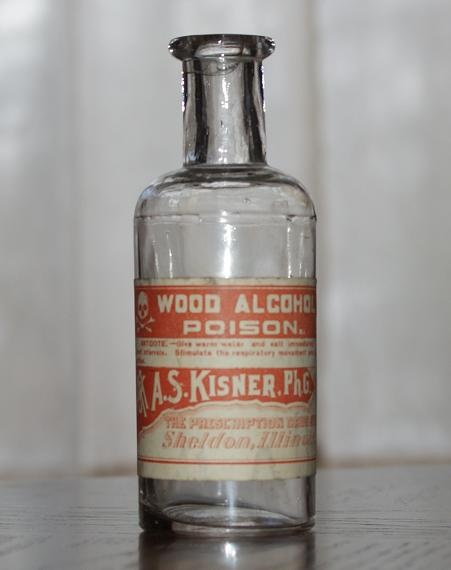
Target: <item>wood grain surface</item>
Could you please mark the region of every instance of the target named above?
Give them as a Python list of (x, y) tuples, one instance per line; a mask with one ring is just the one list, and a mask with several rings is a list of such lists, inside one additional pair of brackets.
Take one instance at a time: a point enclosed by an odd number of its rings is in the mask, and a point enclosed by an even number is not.
[(137, 480), (133, 477), (72, 479), (32, 482), (4, 482), (0, 484), (0, 570), (98, 570), (102, 569), (201, 570), (241, 569), (250, 570), (291, 570), (314, 569), (353, 570), (451, 570), (451, 465), (389, 468), (324, 470), (318, 474), (318, 515), (314, 531), (305, 535), (280, 536), (249, 539), (198, 539), (142, 533), (137, 524)]

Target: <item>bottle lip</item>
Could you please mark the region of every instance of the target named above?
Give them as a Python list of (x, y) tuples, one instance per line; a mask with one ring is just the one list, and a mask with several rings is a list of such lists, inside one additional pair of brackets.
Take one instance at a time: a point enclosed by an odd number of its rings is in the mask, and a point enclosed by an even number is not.
[(207, 35), (191, 35), (178, 37), (171, 40), (168, 47), (171, 54), (178, 59), (184, 61), (194, 59), (231, 57), (235, 59), (256, 59), (260, 60), (269, 56), (275, 50), (275, 43), (270, 37), (258, 35), (224, 34), (209, 34)]

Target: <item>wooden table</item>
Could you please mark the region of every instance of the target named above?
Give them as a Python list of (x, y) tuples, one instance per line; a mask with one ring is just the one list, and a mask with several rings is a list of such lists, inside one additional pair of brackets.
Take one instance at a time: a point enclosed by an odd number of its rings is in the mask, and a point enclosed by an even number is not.
[(0, 484), (0, 570), (98, 570), (102, 569), (201, 570), (241, 569), (250, 570), (299, 570), (303, 569), (374, 570), (451, 570), (451, 465), (394, 468), (323, 470), (318, 475), (318, 517), (314, 531), (305, 535), (239, 540), (197, 539), (168, 536), (150, 536), (140, 531), (137, 522), (137, 485), (135, 477), (71, 479), (40, 482), (4, 482)]

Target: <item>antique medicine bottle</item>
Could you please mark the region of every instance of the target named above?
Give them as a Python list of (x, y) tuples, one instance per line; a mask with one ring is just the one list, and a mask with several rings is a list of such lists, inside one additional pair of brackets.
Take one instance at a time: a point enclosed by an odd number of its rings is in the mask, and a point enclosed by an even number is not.
[(262, 36), (211, 35), (181, 37), (170, 42), (170, 52), (183, 63), (184, 166), (163, 176), (141, 193), (135, 212), (135, 284), (139, 495), (141, 527), (148, 529), (164, 525), (177, 532), (214, 534), (233, 533), (245, 534), (308, 528), (313, 524), (316, 435), (316, 380), (315, 213), (313, 203), (298, 181), (266, 165), (262, 60), (273, 52), (274, 41)]

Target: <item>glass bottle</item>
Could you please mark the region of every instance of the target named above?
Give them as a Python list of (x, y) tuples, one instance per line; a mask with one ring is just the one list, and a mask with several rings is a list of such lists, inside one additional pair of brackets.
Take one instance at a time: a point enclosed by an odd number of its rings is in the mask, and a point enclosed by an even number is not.
[(184, 167), (159, 178), (140, 195), (135, 212), (135, 295), (139, 489), (140, 523), (143, 528), (168, 527), (180, 533), (245, 534), (310, 528), (313, 524), (316, 429), (315, 208), (301, 183), (266, 164), (262, 60), (274, 51), (274, 42), (267, 37), (238, 35), (185, 36), (171, 41), (169, 51), (183, 62)]

